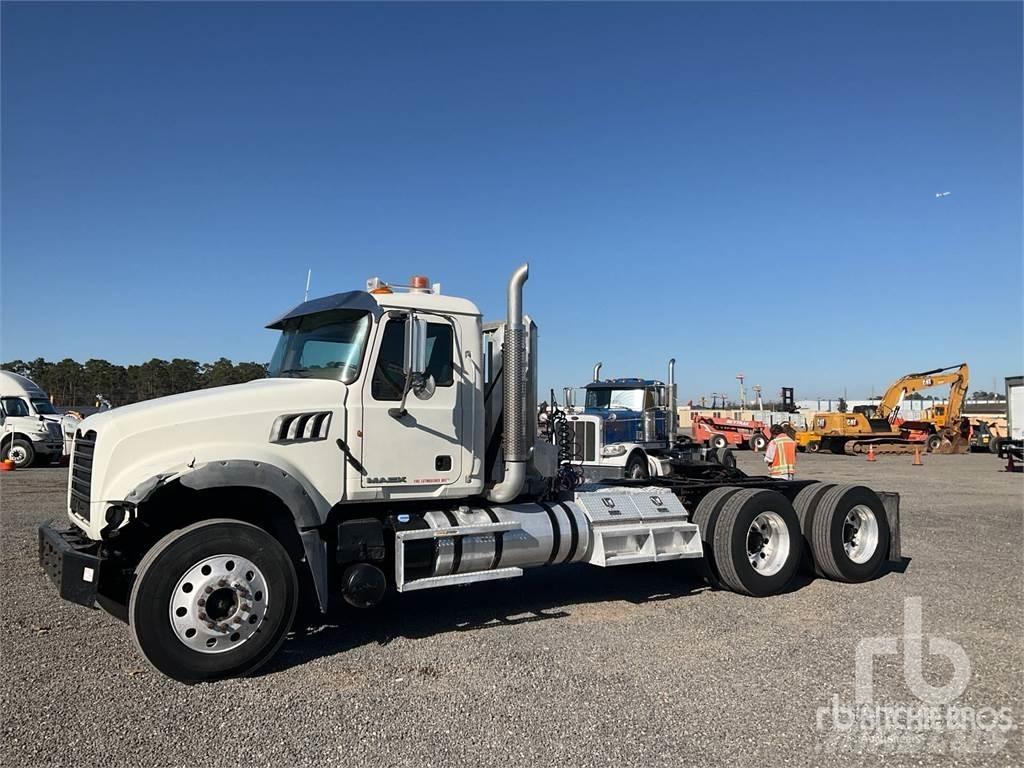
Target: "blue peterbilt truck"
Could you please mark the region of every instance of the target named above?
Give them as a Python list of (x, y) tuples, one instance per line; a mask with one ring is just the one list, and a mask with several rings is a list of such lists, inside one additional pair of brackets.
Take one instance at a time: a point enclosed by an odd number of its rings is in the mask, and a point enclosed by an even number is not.
[(668, 362), (668, 383), (654, 379), (632, 378), (600, 378), (601, 362), (595, 364), (592, 381), (583, 387), (585, 398), (582, 407), (572, 403), (571, 387), (565, 390), (566, 410), (561, 441), (571, 444), (571, 461), (579, 466), (587, 482), (619, 478), (642, 479), (676, 475), (680, 466), (707, 463), (735, 466), (735, 458), (729, 448), (716, 450), (705, 447), (679, 434), (676, 402), (675, 359)]

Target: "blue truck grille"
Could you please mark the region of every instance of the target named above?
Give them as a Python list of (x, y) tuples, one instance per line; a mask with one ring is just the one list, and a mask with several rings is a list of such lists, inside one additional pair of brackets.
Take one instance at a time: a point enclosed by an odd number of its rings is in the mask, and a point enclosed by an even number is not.
[(70, 508), (72, 513), (86, 521), (90, 521), (91, 484), (93, 467), (93, 459), (97, 435), (91, 430), (85, 433), (76, 432), (70, 478)]

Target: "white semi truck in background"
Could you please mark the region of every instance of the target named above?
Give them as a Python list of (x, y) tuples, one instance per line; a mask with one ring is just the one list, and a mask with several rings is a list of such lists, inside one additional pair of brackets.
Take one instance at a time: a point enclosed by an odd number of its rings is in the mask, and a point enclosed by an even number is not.
[(805, 540), (819, 574), (853, 583), (874, 578), (899, 554), (898, 497), (859, 486), (750, 477), (734, 468), (703, 462), (682, 463), (670, 475), (581, 486), (558, 441), (537, 436), (538, 331), (521, 304), (529, 269), (523, 264), (509, 280), (506, 322), (485, 324), (472, 301), (443, 295), (422, 276), (401, 287), (370, 279), (366, 288), (304, 302), (268, 326), (281, 332), (266, 380), (155, 399), (87, 417), (75, 436), (68, 490), (68, 524), (39, 526), (39, 561), (66, 599), (125, 617), (137, 646), (156, 669), (183, 682), (249, 674), (279, 649), (304, 598), (325, 612), (339, 604), (370, 608), (388, 594), (520, 577), (525, 569), (583, 562), (599, 567), (704, 558), (713, 583), (755, 597), (784, 591), (804, 557)]
[(65, 438), (65, 425), (73, 432), (76, 422), (58, 413), (51, 403), (48, 394), (30, 379), (12, 372), (0, 370), (0, 460), (11, 460), (18, 469), (30, 466), (37, 461), (57, 461), (70, 450), (71, 437)]
[(1015, 462), (1024, 463), (1024, 376), (1014, 376), (1005, 378), (1005, 387), (1007, 411), (1007, 426), (1006, 437), (996, 438), (993, 450), (997, 455), (1008, 459), (1012, 458)]

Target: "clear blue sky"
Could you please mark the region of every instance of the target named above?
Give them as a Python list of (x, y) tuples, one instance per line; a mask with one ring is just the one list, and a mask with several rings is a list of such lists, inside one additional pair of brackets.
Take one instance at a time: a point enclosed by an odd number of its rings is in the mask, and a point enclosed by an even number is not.
[(506, 278), (520, 261), (532, 263), (525, 304), (541, 327), (543, 386), (584, 383), (598, 358), (606, 375), (662, 375), (669, 355), (678, 358), (682, 400), (715, 390), (733, 391), (738, 370), (770, 393), (787, 384), (801, 397), (868, 394), (908, 371), (969, 360), (977, 389), (1022, 371), (1022, 6), (1018, 3), (421, 5), (321, 4), (4, 4), (2, 10), (3, 358), (104, 358), (121, 363), (175, 357), (267, 360), (275, 337), (261, 326), (300, 300), (308, 266), (316, 295), (362, 287), (371, 274), (398, 281), (420, 272), (478, 303), (489, 317), (501, 316)]

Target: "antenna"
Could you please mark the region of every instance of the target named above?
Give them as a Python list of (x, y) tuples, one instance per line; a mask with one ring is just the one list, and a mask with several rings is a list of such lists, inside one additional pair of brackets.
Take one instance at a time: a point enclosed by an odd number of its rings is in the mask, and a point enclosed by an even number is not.
[(304, 301), (308, 301), (308, 298), (311, 280), (311, 267), (307, 272), (307, 277), (306, 284), (305, 288)]

